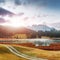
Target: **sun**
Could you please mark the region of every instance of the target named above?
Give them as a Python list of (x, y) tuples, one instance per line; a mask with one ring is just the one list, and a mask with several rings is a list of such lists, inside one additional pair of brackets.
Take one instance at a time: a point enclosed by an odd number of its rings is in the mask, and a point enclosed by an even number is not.
[(4, 18), (6, 22), (1, 24), (0, 25), (8, 26), (13, 27), (27, 27), (29, 23), (25, 20), (24, 21), (24, 17), (18, 16), (14, 16), (10, 17), (8, 16), (4, 16), (6, 17), (2, 17)]
[(13, 27), (20, 27), (25, 26), (25, 21), (23, 20), (24, 19), (18, 16), (13, 16), (15, 17), (10, 18), (10, 21), (8, 25), (12, 26)]

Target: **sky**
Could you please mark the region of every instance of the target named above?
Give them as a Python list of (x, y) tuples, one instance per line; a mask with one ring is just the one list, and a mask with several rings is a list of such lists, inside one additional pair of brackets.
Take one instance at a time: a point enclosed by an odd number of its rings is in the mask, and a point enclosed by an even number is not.
[[(54, 23), (59, 23), (60, 21), (60, 0), (0, 0), (0, 7), (4, 8), (16, 14), (16, 16), (10, 17), (5, 16), (4, 18), (7, 18), (4, 20), (8, 20), (8, 22), (6, 21), (0, 22), (0, 24), (2, 24), (14, 26), (30, 26), (35, 24), (39, 25), (37, 24), (45, 24), (50, 26)], [(3, 19), (2, 18), (2, 20), (3, 20)]]

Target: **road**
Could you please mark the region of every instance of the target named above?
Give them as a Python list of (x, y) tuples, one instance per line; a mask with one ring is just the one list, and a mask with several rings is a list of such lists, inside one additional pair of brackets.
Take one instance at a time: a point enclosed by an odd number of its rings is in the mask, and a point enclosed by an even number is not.
[(13, 47), (14, 46), (8, 45), (2, 45), (5, 47), (11, 52), (17, 56), (30, 60), (49, 60), (47, 59), (40, 58), (34, 57), (32, 57), (28, 55), (22, 53)]

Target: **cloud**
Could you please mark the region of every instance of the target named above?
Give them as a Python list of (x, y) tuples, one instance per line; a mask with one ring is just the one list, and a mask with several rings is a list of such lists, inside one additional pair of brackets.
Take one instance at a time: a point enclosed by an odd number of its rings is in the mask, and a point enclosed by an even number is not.
[(17, 5), (21, 5), (22, 4), (20, 0), (16, 0), (13, 2)]
[(48, 0), (0, 0), (0, 3), (5, 3), (3, 4), (11, 2), (10, 3), (10, 4), (13, 3), (11, 4), (19, 5), (30, 6), (28, 5), (37, 6), (45, 6), (47, 2), (46, 1)]
[[(54, 11), (52, 11), (52, 8), (49, 7), (56, 6), (54, 5), (56, 2), (54, 2), (54, 4), (53, 3), (52, 0), (50, 0), (50, 2), (48, 2), (48, 0), (0, 0), (0, 3), (3, 3), (3, 4), (0, 4), (0, 7), (2, 7), (3, 6), (3, 8), (6, 8), (8, 11), (12, 11), (13, 13), (16, 13), (19, 16), (19, 18), (23, 18), (19, 20), (24, 20), (24, 22), (26, 22), (27, 25), (31, 25), (31, 24), (39, 24), (44, 22), (46, 22), (46, 23), (53, 23), (53, 22), (57, 22), (58, 21), (59, 22), (60, 21), (60, 13), (58, 13), (58, 11), (57, 12), (55, 10)], [(8, 22), (2, 19), (0, 19), (0, 23)], [(51, 16), (56, 14), (57, 16)], [(48, 3), (48, 7), (47, 7), (47, 3)], [(52, 3), (52, 4), (51, 3)], [(46, 7), (47, 7), (47, 8)], [(54, 8), (54, 7), (53, 7)], [(50, 8), (50, 9), (49, 9)], [(59, 14), (59, 15), (58, 14)], [(28, 23), (28, 24), (27, 24)]]
[(6, 1), (4, 0), (0, 0), (0, 3), (4, 3)]
[(47, 1), (48, 0), (26, 0), (22, 1), (24, 0), (20, 1), (22, 2), (24, 6), (31, 6), (40, 8), (45, 7), (46, 7)]
[(22, 12), (17, 15), (20, 16), (24, 15), (24, 13)]
[(4, 20), (6, 19), (0, 18), (0, 23), (3, 23), (8, 22)]
[(24, 21), (28, 20), (30, 18), (28, 17), (24, 17)]

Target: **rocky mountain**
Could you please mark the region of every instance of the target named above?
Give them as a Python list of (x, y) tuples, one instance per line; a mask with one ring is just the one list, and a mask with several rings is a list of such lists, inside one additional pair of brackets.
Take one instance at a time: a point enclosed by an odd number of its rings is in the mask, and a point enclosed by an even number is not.
[(60, 22), (55, 22), (57, 23), (52, 23), (51, 25), (58, 30), (60, 30)]
[(51, 31), (53, 28), (46, 25), (31, 25), (33, 26), (29, 26), (28, 28), (36, 31), (41, 31), (39, 30), (44, 31)]

